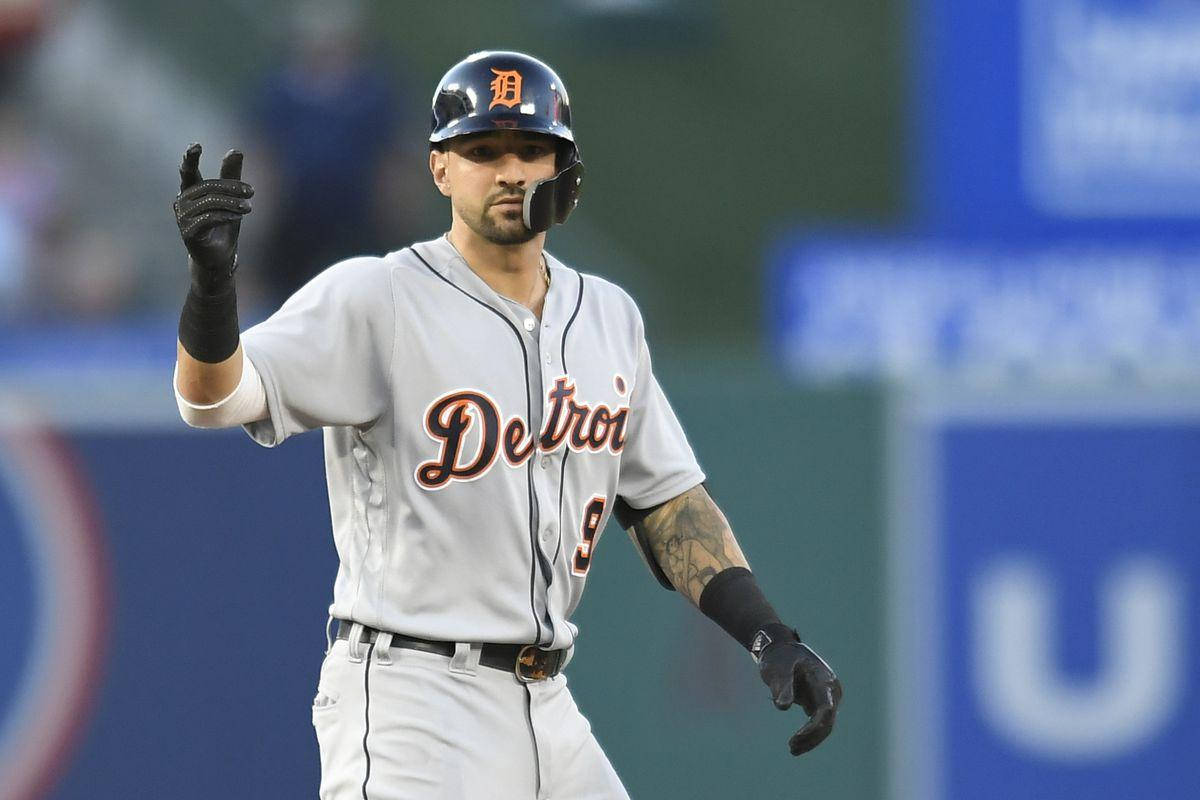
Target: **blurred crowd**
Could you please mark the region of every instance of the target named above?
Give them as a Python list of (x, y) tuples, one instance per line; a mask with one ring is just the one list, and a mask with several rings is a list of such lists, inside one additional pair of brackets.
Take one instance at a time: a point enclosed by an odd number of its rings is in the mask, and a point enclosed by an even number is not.
[[(190, 141), (199, 139), (207, 146), (202, 168), (214, 173), (225, 145), (246, 151), (245, 178), (257, 186), (254, 211), (243, 231), (242, 256), (242, 305), (269, 312), (322, 268), (350, 255), (387, 252), (419, 236), (431, 204), (420, 136), (424, 103), (397, 80), (396, 57), (381, 60), (364, 7), (353, 0), (298, 4), (274, 37), (275, 47), (261, 72), (232, 90), (195, 85), (196, 75), (172, 61), (174, 54), (122, 23), (118, 6), (104, 0), (56, 3), (34, 1), (6, 3), (0, 11), (0, 325), (105, 321), (175, 314), (186, 287), (186, 261), (169, 211), (177, 160)], [(190, 92), (186, 105), (176, 98)]]

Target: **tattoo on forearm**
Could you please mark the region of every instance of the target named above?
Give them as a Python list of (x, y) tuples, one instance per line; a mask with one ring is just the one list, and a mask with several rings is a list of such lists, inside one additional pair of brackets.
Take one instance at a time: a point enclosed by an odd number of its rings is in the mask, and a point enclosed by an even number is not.
[(677, 590), (697, 606), (704, 588), (712, 577), (729, 567), (748, 565), (725, 517), (702, 486), (698, 486), (662, 505), (638, 524), (658, 563)]

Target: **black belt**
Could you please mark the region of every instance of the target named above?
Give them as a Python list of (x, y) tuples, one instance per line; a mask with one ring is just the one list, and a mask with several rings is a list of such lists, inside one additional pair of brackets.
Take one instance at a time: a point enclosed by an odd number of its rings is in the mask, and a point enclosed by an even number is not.
[[(478, 664), (511, 673), (523, 682), (531, 682), (553, 677), (561, 671), (566, 654), (566, 649), (546, 650), (534, 645), (484, 643)], [(455, 643), (429, 640), (392, 633), (391, 646), (427, 652), (449, 657), (455, 655)], [(336, 639), (348, 641), (353, 622), (338, 619)], [(381, 631), (363, 625), (360, 642), (365, 643), (374, 643)]]

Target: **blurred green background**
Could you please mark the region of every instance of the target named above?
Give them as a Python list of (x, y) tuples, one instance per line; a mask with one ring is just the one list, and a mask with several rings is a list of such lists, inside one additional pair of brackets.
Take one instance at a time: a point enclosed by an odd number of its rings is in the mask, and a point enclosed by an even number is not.
[[(804, 222), (887, 223), (903, 213), (903, 8), (889, 1), (725, 3), (698, 1), (645, 3), (517, 2), (378, 3), (367, 6), (374, 51), (391, 68), (411, 110), (412, 170), (404, 175), (422, 186), (421, 228), (433, 237), (448, 225), (448, 210), (423, 173), (430, 96), (441, 73), (466, 54), (483, 49), (518, 49), (538, 56), (554, 66), (570, 89), (576, 133), (588, 171), (584, 198), (570, 225), (551, 231), (548, 248), (578, 268), (614, 279), (639, 299), (653, 342), (758, 352), (761, 348), (765, 250), (774, 237)], [(294, 2), (212, 2), (200, 14), (176, 3), (113, 0), (126, 22), (171, 53), (193, 84), (236, 108), (245, 103), (267, 66), (284, 57)], [(255, 153), (247, 152), (246, 177), (254, 181)]]

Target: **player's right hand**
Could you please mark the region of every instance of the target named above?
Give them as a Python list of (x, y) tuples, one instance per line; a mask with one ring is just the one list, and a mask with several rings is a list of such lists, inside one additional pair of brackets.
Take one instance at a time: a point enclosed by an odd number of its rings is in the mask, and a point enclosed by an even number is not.
[(202, 146), (196, 142), (187, 149), (180, 167), (180, 191), (174, 202), (175, 215), (182, 238), (191, 260), (192, 276), (202, 289), (210, 289), (229, 278), (236, 267), (237, 242), (242, 217), (251, 211), (249, 199), (253, 194), (253, 188), (241, 179), (243, 154), (235, 149), (227, 152), (222, 161), (219, 179), (202, 180), (199, 169)]

